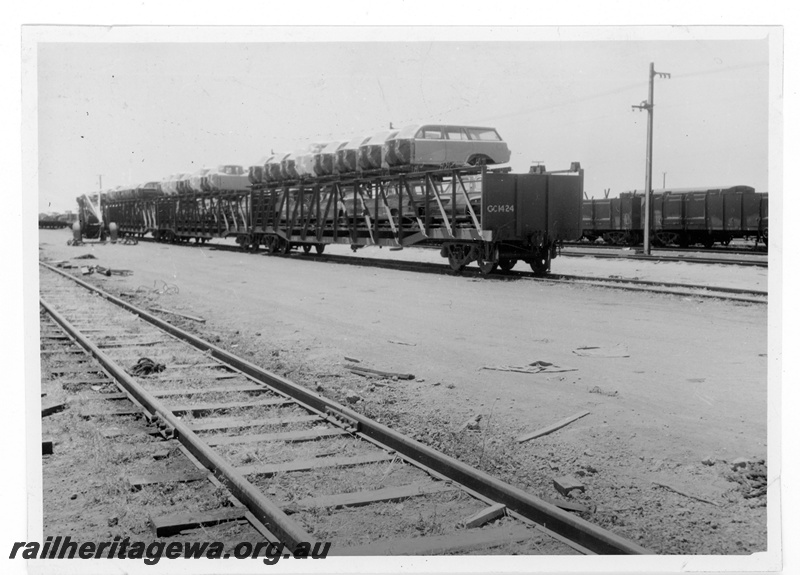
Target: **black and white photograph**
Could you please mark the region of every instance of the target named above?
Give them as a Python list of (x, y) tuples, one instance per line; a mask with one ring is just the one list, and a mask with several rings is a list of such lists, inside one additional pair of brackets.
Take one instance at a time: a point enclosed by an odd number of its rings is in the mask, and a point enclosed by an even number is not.
[(157, 572), (169, 573), (312, 572), (780, 572), (787, 540), (781, 469), (793, 438), (781, 432), (787, 324), (782, 265), (787, 225), (784, 174), (784, 82), (785, 30), (781, 23), (536, 25), (518, 22), (417, 25), (182, 25), (71, 26), (29, 21), (20, 24), (22, 232), (20, 277), (24, 323), (15, 338), (26, 367), (13, 381), (21, 399), (6, 434), (21, 440), (19, 516), (1, 543), (15, 570), (46, 573)]

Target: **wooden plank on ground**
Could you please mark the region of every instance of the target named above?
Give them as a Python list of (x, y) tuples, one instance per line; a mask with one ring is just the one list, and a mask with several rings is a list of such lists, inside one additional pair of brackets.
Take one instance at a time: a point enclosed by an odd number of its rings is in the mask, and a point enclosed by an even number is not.
[(438, 483), (417, 483), (404, 486), (386, 488), (374, 490), (308, 498), (297, 501), (288, 505), (294, 509), (315, 508), (336, 508), (361, 506), (379, 502), (385, 502), (403, 500), (409, 498), (450, 491), (459, 490), (451, 484), (444, 482)]
[(174, 482), (191, 482), (205, 480), (208, 476), (207, 472), (203, 472), (192, 470), (176, 473), (168, 473), (149, 475), (141, 475), (129, 476), (126, 481), (131, 490), (135, 490), (140, 489), (144, 486)]
[[(174, 381), (185, 382), (186, 376), (173, 373), (161, 372), (161, 373), (148, 376), (148, 380), (154, 380), (160, 383)], [(205, 374), (202, 376), (206, 379), (214, 379), (218, 380), (239, 378), (244, 377), (242, 374), (233, 372), (234, 373), (227, 373)]]
[(128, 408), (110, 411), (90, 410), (84, 411), (80, 413), (81, 417), (85, 418), (109, 416), (121, 416), (142, 415), (143, 413), (142, 409), (138, 407), (132, 407)]
[(59, 400), (55, 401), (51, 400), (50, 401), (42, 403), (41, 412), (41, 416), (45, 417), (64, 410), (67, 405), (66, 401)]
[(72, 367), (59, 368), (55, 368), (48, 370), (47, 375), (51, 377), (54, 376), (65, 376), (67, 375), (75, 377), (85, 377), (103, 375), (104, 373), (99, 367), (89, 367), (81, 369), (70, 366)]
[(214, 387), (198, 389), (172, 389), (152, 391), (152, 395), (156, 397), (165, 397), (187, 395), (198, 395), (218, 393), (232, 393), (236, 392), (249, 393), (256, 393), (269, 391), (267, 387), (256, 385), (249, 385), (247, 386), (232, 386)]
[(379, 540), (365, 545), (340, 548), (332, 547), (331, 554), (341, 556), (375, 556), (398, 555), (440, 555), (470, 551), (500, 546), (529, 539), (534, 536), (534, 532), (522, 526), (514, 525), (495, 529), (486, 529), (470, 531), (459, 530), (451, 534), (438, 536), (423, 536), (404, 539), (389, 539)]
[(296, 423), (304, 423), (320, 421), (324, 419), (317, 415), (303, 416), (255, 419), (237, 418), (210, 418), (210, 421), (192, 421), (187, 423), (193, 431), (206, 431), (266, 426), (273, 425), (284, 425)]
[(506, 506), (503, 504), (497, 503), (480, 510), (463, 521), (465, 527), (470, 528), (479, 527), (501, 516), (505, 515), (506, 511)]
[(272, 398), (258, 401), (247, 401), (223, 403), (201, 403), (193, 405), (179, 405), (169, 407), (170, 411), (175, 414), (191, 413), (195, 414), (208, 412), (244, 408), (249, 408), (271, 406), (278, 406), (296, 403), (295, 400), (287, 398)]
[(174, 340), (150, 340), (148, 341), (134, 341), (112, 342), (97, 344), (97, 347), (101, 349), (132, 347), (143, 347), (164, 344), (170, 343)]
[(346, 366), (352, 372), (361, 372), (376, 375), (389, 378), (394, 378), (406, 380), (413, 380), (415, 376), (409, 373), (403, 373), (387, 372), (363, 367), (360, 365), (355, 366)]
[(331, 428), (329, 429), (315, 429), (294, 431), (279, 433), (258, 434), (246, 435), (239, 435), (227, 437), (213, 437), (206, 440), (205, 443), (210, 446), (230, 445), (243, 443), (276, 441), (295, 442), (311, 441), (322, 438), (349, 434), (346, 430), (339, 428)]
[[(228, 387), (217, 387), (201, 389), (180, 389), (154, 390), (150, 392), (154, 397), (162, 398), (177, 396), (201, 395), (219, 393), (257, 393), (269, 391), (265, 386), (230, 386)], [(124, 393), (102, 393), (95, 399), (116, 400), (126, 399), (129, 397)]]
[(517, 438), (517, 441), (521, 443), (529, 440), (549, 434), (571, 423), (576, 420), (588, 415), (591, 411), (582, 411), (546, 427), (537, 430), (527, 434), (525, 434)]
[(244, 475), (263, 475), (270, 476), (280, 472), (305, 471), (330, 467), (348, 467), (391, 460), (396, 456), (385, 452), (381, 452), (371, 454), (346, 457), (329, 457), (304, 460), (297, 460), (284, 463), (267, 465), (257, 465), (237, 467), (237, 471)]
[(85, 354), (85, 351), (83, 349), (75, 348), (69, 347), (71, 348), (46, 349), (40, 350), (40, 355), (61, 354)]
[(244, 520), (248, 509), (243, 507), (224, 508), (211, 511), (199, 512), (188, 512), (159, 516), (150, 518), (150, 522), (156, 537), (167, 537), (178, 533), (183, 530), (215, 525), (231, 521)]
[(67, 380), (61, 380), (57, 382), (61, 384), (63, 389), (70, 389), (71, 387), (75, 387), (97, 385), (102, 385), (106, 384), (113, 383), (111, 379), (107, 377), (101, 377), (103, 378), (89, 379)]

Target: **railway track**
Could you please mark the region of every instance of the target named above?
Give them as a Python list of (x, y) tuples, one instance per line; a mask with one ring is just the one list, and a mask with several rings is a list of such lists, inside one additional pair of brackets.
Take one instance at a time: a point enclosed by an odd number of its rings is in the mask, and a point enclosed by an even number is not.
[[(759, 267), (768, 267), (767, 252), (714, 250), (699, 249), (695, 250), (688, 250), (676, 248), (659, 248), (648, 256), (631, 249), (626, 249), (615, 246), (581, 246), (577, 244), (566, 246), (558, 255), (568, 257), (584, 257), (649, 261), (664, 262), (679, 262), (721, 265), (733, 265)], [(714, 254), (727, 257), (714, 257), (695, 254)]]
[[(523, 279), (540, 282), (563, 283), (623, 290), (655, 293), (667, 295), (688, 296), (726, 300), (747, 303), (756, 303), (767, 304), (769, 292), (762, 290), (743, 289), (706, 285), (607, 277), (584, 276), (561, 274), (551, 274), (542, 278), (529, 271), (514, 270), (507, 272), (498, 270), (487, 276), (482, 274), (477, 267), (467, 267), (457, 273), (466, 277), (484, 277), (491, 280), (504, 281)], [(288, 255), (270, 254), (270, 257), (292, 257), (304, 261), (335, 263), (426, 273), (453, 274), (453, 270), (446, 264), (417, 261), (406, 261), (389, 258), (362, 257), (353, 255), (317, 254), (307, 252), (301, 255), (292, 253)], [(614, 255), (609, 257), (617, 257), (631, 259), (644, 259), (648, 261), (693, 261), (699, 263), (719, 263), (697, 259), (665, 259)], [(204, 243), (203, 247), (215, 250), (241, 253), (242, 247), (224, 244), (214, 244), (210, 247)], [(200, 247), (196, 243), (187, 246)], [(254, 253), (267, 254), (260, 250)], [(585, 254), (593, 258), (595, 254)], [(763, 265), (757, 262), (751, 265)], [(728, 259), (723, 262), (731, 263)]]
[[(523, 271), (497, 272), (485, 277), (478, 268), (468, 267), (458, 273), (466, 277), (476, 278), (481, 277), (496, 281), (506, 281), (522, 279), (539, 282), (562, 283), (655, 293), (669, 295), (688, 296), (735, 301), (746, 303), (767, 303), (769, 295), (766, 291), (670, 282), (651, 281), (613, 277), (604, 278), (598, 277), (561, 274), (551, 274), (545, 277), (540, 277), (531, 272)], [(453, 270), (447, 264), (352, 256), (343, 256), (331, 254), (318, 255), (306, 254), (296, 258), (302, 261), (313, 261), (344, 264), (427, 273), (452, 274)]]
[[(767, 246), (737, 243), (733, 243), (727, 246), (720, 245), (708, 248), (697, 246), (689, 247), (665, 246), (652, 247), (652, 251), (661, 252), (694, 253), (745, 255), (757, 255), (768, 256)], [(641, 249), (641, 247), (616, 245), (610, 244), (597, 244), (578, 241), (563, 242), (564, 248), (576, 248), (590, 250), (608, 251), (628, 249)]]
[[(498, 270), (487, 276), (476, 267), (467, 267), (458, 272), (462, 276), (474, 278), (481, 277), (496, 281), (505, 281), (523, 279), (541, 282), (562, 283), (681, 296), (687, 296), (734, 301), (745, 303), (768, 303), (768, 292), (763, 290), (742, 289), (708, 285), (631, 279), (619, 277), (603, 277), (560, 274), (550, 274), (544, 278), (529, 271), (514, 270), (506, 272)], [(449, 265), (429, 262), (330, 254), (314, 254), (310, 251), (302, 254), (269, 254), (264, 250), (247, 250), (248, 252), (277, 257), (290, 257), (305, 261), (345, 264), (426, 273), (451, 274), (455, 273)], [(185, 244), (186, 248), (197, 248), (242, 253), (242, 247), (219, 243), (217, 244)], [(720, 263), (698, 259), (661, 259), (657, 257), (646, 257), (620, 256), (614, 255), (609, 257), (631, 259), (643, 259), (647, 261), (692, 261), (698, 263)], [(595, 254), (585, 254), (580, 257), (595, 257)], [(766, 262), (751, 264), (766, 267)], [(156, 241), (147, 238), (143, 241)], [(571, 255), (566, 252), (560, 255)], [(732, 263), (728, 259), (723, 262)]]
[[(204, 521), (247, 520), (268, 540), (284, 542), (290, 550), (307, 541), (332, 541), (331, 555), (438, 554), (473, 553), (492, 547), (508, 552), (535, 547), (535, 543), (545, 539), (561, 553), (645, 554), (646, 549), (422, 444), (287, 379), (271, 373), (43, 262), (40, 269), (40, 304), (46, 318), (42, 334), (42, 357), (74, 358), (84, 363), (83, 371), (97, 375), (73, 384), (96, 390), (102, 413), (109, 417), (140, 412), (163, 439), (178, 442), (183, 452), (212, 484), (227, 489), (230, 506), (196, 517), (193, 524), (202, 525)], [(391, 538), (374, 538), (375, 521), (384, 521), (388, 508), (403, 502), (402, 516), (417, 517), (433, 507), (438, 512), (438, 531), (421, 535), (413, 521), (403, 521)], [(169, 532), (170, 523), (166, 518), (161, 526)]]

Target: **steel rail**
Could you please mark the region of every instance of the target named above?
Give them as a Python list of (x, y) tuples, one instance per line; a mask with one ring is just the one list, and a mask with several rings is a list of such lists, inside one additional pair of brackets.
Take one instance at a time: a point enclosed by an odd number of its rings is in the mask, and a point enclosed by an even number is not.
[(690, 284), (671, 282), (665, 282), (654, 280), (645, 280), (618, 278), (604, 278), (566, 274), (552, 274), (543, 279), (559, 279), (583, 281), (589, 281), (601, 283), (612, 283), (616, 282), (635, 285), (676, 288), (713, 290), (718, 292), (743, 295), (769, 296), (767, 291), (759, 290), (713, 286), (705, 286), (697, 284)]
[[(751, 295), (767, 297), (768, 292), (759, 290), (751, 290), (725, 287), (646, 280), (553, 274), (538, 276), (532, 272), (516, 271), (493, 273), (487, 277), (476, 268), (467, 268), (455, 273), (448, 264), (363, 257), (359, 256), (345, 256), (334, 254), (315, 255), (306, 253), (297, 260), (345, 264), (422, 273), (436, 273), (459, 274), (466, 277), (481, 277), (488, 280), (505, 281), (523, 278), (537, 281), (559, 283), (582, 283), (586, 285), (596, 285), (607, 288), (672, 295), (684, 295), (749, 303), (766, 303), (765, 300), (742, 297), (730, 297), (722, 294)], [(241, 247), (221, 244), (201, 246), (216, 251), (241, 253)], [(672, 288), (703, 290), (696, 293), (691, 293), (669, 290)], [(666, 289), (646, 289), (647, 286), (668, 288)], [(268, 254), (286, 258), (293, 256), (289, 255)], [(420, 245), (419, 249), (430, 249)], [(646, 286), (641, 289), (632, 286)], [(593, 257), (591, 255), (577, 257)]]
[[(695, 246), (683, 248), (675, 246), (663, 246), (652, 248), (652, 252), (672, 252), (677, 253), (688, 252), (725, 255), (723, 254), (740, 255), (767, 256), (769, 252), (766, 247), (756, 246), (745, 247), (731, 246), (727, 247), (723, 246), (707, 248)], [(577, 241), (563, 241), (563, 248), (575, 248), (579, 250), (589, 250), (593, 249), (604, 251), (640, 250), (642, 246), (632, 245), (594, 244)]]
[(689, 257), (658, 255), (642, 255), (632, 254), (628, 255), (620, 254), (594, 253), (582, 253), (563, 251), (558, 255), (561, 257), (593, 257), (601, 259), (624, 259), (638, 261), (684, 262), (689, 263), (716, 265), (736, 265), (758, 267), (768, 267), (768, 261), (756, 261), (728, 259), (721, 259), (705, 257)]
[(151, 419), (159, 418), (175, 430), (175, 436), (205, 467), (265, 525), (293, 551), (300, 542), (308, 542), (313, 539), (300, 525), (266, 497), (229, 463), (212, 449), (184, 423), (151, 394), (143, 388), (97, 346), (90, 341), (48, 302), (40, 297), (40, 304), (51, 317), (102, 365), (149, 415)]
[[(138, 316), (168, 333), (274, 389), (291, 397), (307, 408), (322, 413), (336, 412), (358, 423), (360, 433), (390, 449), (496, 502), (505, 504), (509, 509), (598, 554), (653, 554), (646, 548), (591, 523), (453, 458), (437, 451), (340, 404), (305, 388), (283, 377), (265, 370), (154, 316), (92, 285), (40, 261), (42, 266), (72, 280), (83, 287)], [(269, 527), (276, 523), (272, 517), (264, 517), (264, 522)]]
[[(482, 277), (488, 280), (506, 281), (523, 278), (543, 282), (585, 284), (592, 282), (598, 286), (616, 289), (622, 289), (674, 295), (692, 295), (700, 297), (739, 301), (750, 303), (765, 303), (763, 299), (731, 297), (723, 294), (767, 296), (768, 292), (757, 290), (749, 290), (733, 288), (644, 280), (636, 280), (621, 278), (608, 278), (585, 276), (576, 276), (560, 274), (550, 274), (546, 276), (537, 276), (533, 272), (517, 271), (495, 273), (485, 276), (477, 269), (467, 268), (458, 273), (467, 277)], [(446, 264), (423, 262), (392, 260), (328, 254), (324, 255), (303, 255), (298, 261), (317, 261), (373, 267), (422, 273), (456, 273)], [(698, 293), (692, 293), (670, 290), (669, 288), (704, 290)], [(649, 287), (663, 287), (668, 289), (646, 289)]]

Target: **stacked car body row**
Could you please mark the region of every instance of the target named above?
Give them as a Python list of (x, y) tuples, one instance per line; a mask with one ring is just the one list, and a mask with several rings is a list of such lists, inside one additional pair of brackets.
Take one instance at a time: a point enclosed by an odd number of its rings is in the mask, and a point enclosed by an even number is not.
[[(695, 244), (702, 244), (708, 248), (716, 243), (727, 245), (733, 239), (751, 237), (768, 244), (768, 194), (755, 192), (752, 187), (740, 185), (729, 187), (676, 189), (654, 191), (651, 197), (651, 238), (655, 244), (665, 246), (676, 245), (684, 247)], [(645, 198), (642, 193), (628, 192), (614, 198), (584, 200), (582, 209), (583, 237), (591, 242), (602, 238), (605, 243), (617, 245), (637, 245), (642, 243), (644, 236), (645, 210)]]
[(346, 140), (312, 144), (305, 149), (293, 152), (273, 153), (249, 168), (249, 179), (251, 184), (324, 177), (384, 170), (432, 167), (495, 164), (508, 162), (510, 158), (508, 147), (494, 128), (469, 126), (437, 125), (413, 125), (400, 130), (385, 130), (372, 135), (359, 136)]

